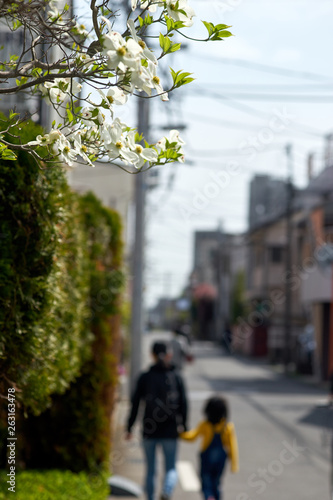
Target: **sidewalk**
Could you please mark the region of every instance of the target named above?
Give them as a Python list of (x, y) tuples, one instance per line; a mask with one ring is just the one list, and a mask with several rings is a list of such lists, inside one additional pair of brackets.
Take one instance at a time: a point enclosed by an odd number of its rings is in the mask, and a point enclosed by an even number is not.
[(135, 426), (133, 439), (130, 442), (125, 440), (126, 425), (130, 404), (127, 389), (127, 381), (125, 378), (119, 387), (119, 399), (116, 405), (113, 426), (113, 449), (111, 453), (111, 471), (112, 475), (118, 475), (131, 480), (142, 486), (142, 482), (144, 471), (144, 461), (140, 444), (141, 440), (139, 426)]

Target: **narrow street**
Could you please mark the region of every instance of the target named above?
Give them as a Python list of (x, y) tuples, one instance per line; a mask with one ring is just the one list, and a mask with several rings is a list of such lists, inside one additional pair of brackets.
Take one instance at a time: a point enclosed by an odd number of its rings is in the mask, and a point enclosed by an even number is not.
[[(224, 500), (254, 500), (258, 499), (281, 500), (329, 500), (330, 456), (330, 434), (326, 429), (332, 422), (332, 411), (320, 405), (328, 398), (325, 390), (293, 378), (286, 378), (261, 362), (227, 355), (219, 346), (206, 342), (194, 344), (193, 350), (195, 361), (185, 367), (183, 374), (187, 388), (190, 407), (190, 425), (194, 426), (202, 417), (201, 409), (206, 398), (217, 392), (224, 394), (228, 399), (230, 407), (230, 419), (235, 425), (239, 444), (240, 470), (239, 474), (232, 474), (227, 470), (224, 480)], [(197, 500), (201, 498), (198, 482), (196, 478), (198, 443), (189, 443), (181, 442), (178, 461), (179, 483), (175, 491), (174, 500)], [(137, 445), (135, 457), (132, 452), (130, 460), (123, 460), (121, 465), (115, 468), (114, 473), (123, 475), (142, 484), (144, 465), (140, 449)], [(145, 367), (148, 361), (146, 354), (156, 335), (145, 335)], [(139, 437), (139, 425), (137, 431)], [(131, 471), (135, 471), (134, 477)]]

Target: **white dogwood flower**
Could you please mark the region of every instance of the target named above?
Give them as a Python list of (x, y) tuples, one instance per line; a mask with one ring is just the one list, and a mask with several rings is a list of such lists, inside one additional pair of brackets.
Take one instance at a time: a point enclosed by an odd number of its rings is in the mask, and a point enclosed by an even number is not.
[(120, 69), (129, 68), (136, 69), (140, 67), (141, 61), (141, 56), (143, 49), (134, 40), (130, 38), (125, 42), (124, 40), (116, 46), (113, 50), (111, 49), (106, 52), (107, 60), (107, 64), (110, 69), (115, 69), (119, 67)]
[(146, 91), (148, 95), (151, 95), (151, 88), (154, 88), (160, 96), (162, 101), (169, 101), (167, 92), (165, 92), (161, 84), (160, 78), (157, 74), (157, 66), (149, 61), (148, 62), (148, 67), (147, 69), (150, 77), (150, 81), (148, 85), (149, 88), (150, 86), (148, 93), (145, 88), (145, 92)]
[(129, 128), (126, 124), (122, 123), (118, 117), (111, 123), (105, 123), (100, 129), (100, 135), (101, 139), (106, 147), (108, 148), (110, 144), (115, 144), (118, 142), (124, 143), (123, 132)]
[(124, 142), (125, 141), (119, 140), (117, 142), (108, 144), (106, 147), (108, 155), (110, 159), (115, 159), (121, 157), (124, 152), (126, 155), (126, 150)]
[(94, 166), (88, 156), (89, 150), (88, 152), (88, 148), (86, 145), (82, 144), (82, 139), (81, 135), (82, 135), (81, 131), (76, 131), (78, 132), (73, 133), (71, 137), (70, 138), (73, 142), (74, 147), (74, 151), (79, 155), (80, 155), (83, 160), (91, 166), (93, 167)]
[(94, 58), (90, 57), (88, 54), (84, 53), (80, 53), (77, 58), (76, 61), (82, 64), (84, 68), (85, 69), (86, 69), (94, 63)]
[(123, 105), (127, 102), (128, 96), (123, 90), (115, 86), (109, 89), (106, 94), (101, 90), (98, 90), (98, 91), (102, 98), (102, 103), (105, 103), (112, 111), (112, 106), (115, 105)]
[(137, 35), (134, 22), (131, 18), (127, 24), (130, 31), (132, 37), (135, 42), (140, 45), (140, 46), (143, 50), (142, 55), (142, 57), (148, 60), (157, 65), (157, 59), (155, 55), (153, 53), (147, 46), (145, 42)]
[(146, 161), (151, 162), (156, 162), (158, 158), (158, 152), (152, 148), (145, 148), (141, 145), (135, 142), (135, 131), (130, 131), (127, 135), (126, 139), (126, 143), (133, 154), (131, 163), (137, 168), (141, 168)]
[(71, 95), (78, 95), (82, 87), (82, 85), (77, 82), (73, 79), (67, 78), (58, 78), (54, 81), (48, 81), (41, 85), (39, 87), (43, 95), (46, 96), (46, 101), (49, 103), (61, 103), (69, 100)]
[(118, 68), (123, 71), (126, 71), (126, 68), (138, 69), (141, 64), (141, 58), (143, 50), (141, 46), (132, 38), (125, 39), (117, 32), (113, 31), (110, 21), (106, 18), (102, 18), (106, 23), (109, 28), (109, 32), (102, 37), (103, 53), (107, 58), (107, 64), (109, 69), (116, 69)]
[(166, 150), (168, 141), (169, 148), (171, 144), (172, 145), (172, 149), (178, 154), (180, 155), (177, 159), (178, 162), (184, 163), (185, 159), (184, 153), (182, 147), (185, 143), (179, 136), (179, 131), (175, 129), (169, 131), (169, 137), (165, 137), (165, 136), (159, 140), (156, 144), (156, 148), (160, 150), (160, 152), (162, 152)]
[(71, 145), (67, 138), (61, 133), (60, 132), (60, 136), (58, 140), (54, 143), (53, 147), (59, 160), (64, 162), (70, 166), (74, 165), (73, 164), (73, 160), (75, 160), (77, 155), (76, 151), (71, 148)]
[(73, 33), (79, 35), (85, 38), (89, 37), (89, 33), (84, 24), (78, 22), (77, 21), (72, 29)]
[(195, 14), (194, 10), (188, 5), (187, 0), (165, 0), (165, 4), (167, 9), (168, 16), (175, 21), (179, 21), (183, 22), (186, 27), (189, 27), (193, 25), (193, 18)]
[(130, 81), (128, 85), (123, 85), (123, 89), (129, 94), (132, 94), (134, 91), (136, 89), (144, 91), (149, 94), (151, 86), (150, 84), (151, 80), (151, 76), (148, 71), (148, 68), (144, 67), (145, 66), (140, 66), (139, 70), (134, 70), (130, 72)]
[(58, 129), (52, 129), (50, 133), (43, 135), (45, 136), (39, 135), (37, 136), (35, 141), (31, 141), (27, 144), (29, 145), (37, 145), (44, 146), (52, 144), (56, 141), (59, 140), (62, 134)]
[(63, 24), (63, 20), (62, 15), (59, 11), (58, 6), (59, 2), (56, 0), (51, 0), (49, 3), (50, 10), (47, 13), (48, 20), (52, 22), (59, 25)]
[(164, 4), (164, 2), (157, 1), (153, 0), (145, 0), (140, 2), (141, 9), (147, 9), (147, 7), (150, 12), (154, 12), (156, 11), (158, 6), (163, 6)]

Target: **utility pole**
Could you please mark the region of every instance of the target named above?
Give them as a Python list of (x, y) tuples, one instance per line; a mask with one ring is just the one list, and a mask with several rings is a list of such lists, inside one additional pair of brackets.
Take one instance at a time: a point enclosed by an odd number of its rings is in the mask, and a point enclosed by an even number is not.
[(284, 323), (284, 365), (285, 371), (287, 374), (290, 361), (291, 346), (290, 343), (291, 339), (292, 315), (292, 292), (291, 285), (292, 257), (292, 217), (293, 197), (294, 193), (293, 188), (293, 171), (292, 148), (292, 144), (286, 144), (286, 152), (288, 167), (287, 189), (286, 212), (286, 239), (285, 270), (285, 300)]
[[(141, 369), (141, 352), (142, 338), (144, 322), (143, 314), (144, 260), (145, 224), (146, 173), (140, 172), (135, 175), (135, 235), (132, 253), (132, 298), (130, 339), (131, 337), (130, 380), (130, 392), (132, 395), (136, 379)], [(149, 99), (143, 98), (139, 98), (138, 105), (138, 129), (148, 141), (149, 129)]]
[(215, 340), (222, 341), (223, 319), (223, 312), (222, 303), (225, 297), (223, 295), (223, 261), (222, 263), (223, 255), (223, 228), (222, 221), (219, 221), (217, 232), (217, 247), (215, 263), (216, 268), (217, 286), (216, 308), (215, 313)]

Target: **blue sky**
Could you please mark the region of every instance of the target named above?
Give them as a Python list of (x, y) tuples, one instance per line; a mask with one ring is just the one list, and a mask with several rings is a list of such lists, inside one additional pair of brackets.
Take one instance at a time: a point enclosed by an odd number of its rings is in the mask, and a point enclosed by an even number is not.
[[(152, 140), (161, 136), (159, 125), (186, 125), (182, 135), (186, 142), (185, 153), (189, 164), (169, 166), (160, 170), (160, 186), (149, 194), (147, 210), (147, 244), (146, 301), (150, 306), (162, 295), (173, 296), (181, 290), (191, 270), (193, 253), (193, 231), (205, 229), (216, 229), (219, 222), (227, 232), (241, 232), (247, 229), (248, 184), (255, 173), (266, 173), (285, 179), (288, 170), (285, 149), (287, 142), (293, 146), (293, 176), (295, 184), (300, 187), (305, 185), (307, 180), (306, 158), (310, 152), (315, 152), (315, 172), (321, 171), (325, 135), (333, 131), (333, 68), (331, 58), (333, 43), (333, 3), (329, 0), (247, 0), (207, 1), (189, 0), (197, 15), (194, 30), (188, 30), (189, 34), (206, 35), (199, 19), (232, 25), (231, 31), (236, 35), (223, 41), (206, 44), (186, 41), (187, 47), (182, 53), (177, 53), (169, 64), (174, 68), (193, 72), (196, 79), (194, 83), (179, 90), (167, 104), (155, 101), (152, 107)], [(253, 100), (253, 94), (260, 97)]]

